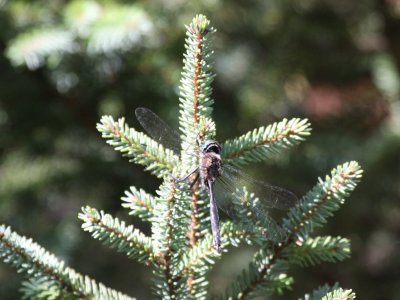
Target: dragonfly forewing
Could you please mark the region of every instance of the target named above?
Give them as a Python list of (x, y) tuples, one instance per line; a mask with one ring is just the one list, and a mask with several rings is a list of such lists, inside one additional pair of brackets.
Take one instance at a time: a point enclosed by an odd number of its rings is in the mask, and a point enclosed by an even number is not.
[(171, 150), (176, 154), (179, 155), (181, 150), (181, 139), (179, 133), (175, 130), (170, 127), (157, 115), (149, 109), (140, 107), (135, 110), (135, 114), (137, 119), (141, 125), (150, 136), (156, 141), (161, 144), (165, 147)]

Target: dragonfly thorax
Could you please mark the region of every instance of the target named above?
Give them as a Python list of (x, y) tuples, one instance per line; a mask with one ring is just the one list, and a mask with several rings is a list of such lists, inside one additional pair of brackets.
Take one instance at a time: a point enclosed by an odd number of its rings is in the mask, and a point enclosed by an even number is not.
[(220, 156), (221, 148), (220, 144), (216, 141), (206, 141), (201, 148), (200, 159), (200, 165), (199, 169), (200, 171), (200, 175), (204, 184), (207, 184), (207, 181), (214, 182), (222, 174), (223, 166), (222, 161)]

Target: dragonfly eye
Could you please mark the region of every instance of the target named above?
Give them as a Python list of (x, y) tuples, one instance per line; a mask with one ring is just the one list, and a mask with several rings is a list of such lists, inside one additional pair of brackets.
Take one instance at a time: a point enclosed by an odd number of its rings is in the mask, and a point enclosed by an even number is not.
[(202, 148), (202, 152), (207, 153), (214, 152), (212, 153), (220, 154), (221, 150), (221, 148), (220, 144), (216, 141), (206, 141), (203, 146)]
[(218, 146), (212, 146), (214, 147), (210, 147), (207, 152), (213, 152), (217, 154), (220, 154), (221, 148)]

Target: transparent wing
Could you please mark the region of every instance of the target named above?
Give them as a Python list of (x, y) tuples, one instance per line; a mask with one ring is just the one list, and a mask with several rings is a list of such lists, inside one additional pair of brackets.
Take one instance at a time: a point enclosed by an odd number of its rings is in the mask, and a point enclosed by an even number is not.
[(215, 185), (217, 206), (229, 216), (245, 227), (248, 231), (252, 232), (261, 231), (267, 240), (270, 240), (275, 243), (278, 243), (284, 240), (287, 236), (284, 230), (264, 209), (260, 209), (260, 199), (256, 197), (256, 195), (248, 192), (246, 187), (238, 188), (234, 189), (232, 185), (224, 180), (224, 177), (218, 179)]
[(240, 188), (244, 186), (257, 195), (260, 199), (259, 208), (265, 210), (268, 208), (288, 209), (292, 207), (296, 204), (298, 200), (297, 196), (293, 193), (283, 188), (278, 187), (267, 183), (262, 181), (257, 180), (246, 174), (237, 168), (233, 166), (228, 164), (224, 164), (222, 178), (226, 184), (231, 186)]
[(295, 205), (298, 200), (297, 196), (288, 190), (274, 186), (264, 182), (256, 180), (231, 165), (225, 163), (222, 176), (219, 177), (215, 186), (216, 192), (217, 203), (220, 209), (224, 211), (227, 215), (245, 225), (249, 228), (263, 228), (266, 238), (276, 242), (282, 241), (286, 237), (286, 233), (268, 213), (268, 208), (288, 209)]
[(181, 141), (179, 133), (175, 130), (171, 128), (157, 115), (148, 108), (139, 107), (135, 110), (135, 114), (137, 119), (141, 125), (145, 130), (153, 139), (167, 148), (173, 150), (176, 154), (180, 155), (181, 145)]

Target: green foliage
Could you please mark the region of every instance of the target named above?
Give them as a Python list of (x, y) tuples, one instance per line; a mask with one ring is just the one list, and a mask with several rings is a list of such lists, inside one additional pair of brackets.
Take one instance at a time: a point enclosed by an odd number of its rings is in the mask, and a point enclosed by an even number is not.
[[(20, 35), (9, 44), (6, 54), (15, 66), (25, 65), (31, 69), (36, 69), (46, 64), (51, 64), (58, 61), (66, 54), (86, 53), (90, 55), (111, 53), (117, 51), (126, 51), (141, 43), (145, 37), (154, 36), (153, 25), (145, 11), (137, 5), (117, 5), (110, 3), (101, 3), (93, 1), (71, 1), (61, 13), (63, 24), (57, 28), (50, 25), (46, 27), (33, 29)], [(22, 13), (31, 14), (29, 7), (15, 5), (15, 15)]]
[(308, 239), (309, 235), (316, 227), (320, 227), (325, 223), (327, 218), (333, 215), (333, 212), (339, 209), (340, 205), (344, 203), (344, 198), (349, 195), (349, 192), (353, 190), (361, 177), (362, 171), (360, 167), (356, 162), (353, 161), (339, 166), (331, 172), (331, 176), (326, 176), (325, 181), (319, 178), (319, 183), (301, 200), (297, 206), (290, 210), (289, 215), (282, 221), (287, 230), (292, 233), (301, 241)]
[(130, 214), (138, 217), (144, 221), (150, 221), (152, 218), (156, 200), (153, 196), (147, 193), (142, 189), (138, 190), (133, 186), (129, 190), (125, 192), (125, 196), (120, 199), (125, 202), (122, 206), (130, 209)]
[[(86, 276), (83, 276), (72, 269), (65, 266), (64, 262), (60, 260), (30, 239), (20, 236), (9, 228), (2, 225), (0, 227), (0, 255), (3, 261), (28, 277), (36, 278), (35, 282), (30, 281), (30, 284), (25, 284), (23, 289), (25, 296), (36, 294), (38, 298), (42, 298), (46, 295), (44, 291), (46, 287), (51, 287), (49, 291), (45, 291), (53, 295), (57, 295), (57, 290), (59, 295), (68, 295), (68, 297), (73, 297), (81, 299), (133, 299), (131, 298), (97, 283), (93, 280)], [(28, 291), (31, 287), (32, 290)]]
[(326, 236), (328, 237), (323, 237), (309, 238), (302, 244), (289, 247), (287, 251), (287, 256), (290, 263), (294, 263), (304, 267), (311, 265), (315, 265), (324, 262), (332, 262), (332, 263), (344, 260), (350, 256), (350, 241), (346, 238)]
[(232, 141), (226, 141), (223, 145), (223, 151), (222, 155), (225, 161), (231, 161), (236, 164), (242, 165), (251, 162), (258, 162), (266, 159), (271, 155), (291, 146), (293, 146), (304, 140), (304, 137), (310, 135), (310, 125), (306, 119), (302, 120), (296, 118), (289, 121), (285, 119), (279, 123), (275, 123), (266, 127), (261, 127), (247, 133)]
[(94, 238), (98, 239), (108, 246), (115, 249), (119, 252), (124, 252), (127, 256), (140, 262), (150, 263), (154, 258), (154, 251), (150, 239), (137, 229), (134, 229), (132, 225), (126, 226), (124, 222), (114, 218), (110, 215), (103, 212), (99, 212), (95, 209), (88, 207), (84, 207), (78, 217), (84, 222), (82, 225), (82, 229), (92, 234)]
[(120, 118), (116, 123), (111, 116), (105, 116), (101, 118), (101, 123), (97, 124), (97, 129), (102, 133), (102, 137), (108, 139), (107, 143), (113, 146), (116, 150), (121, 152), (125, 156), (131, 158), (131, 161), (146, 166), (146, 169), (158, 177), (168, 176), (173, 168), (178, 163), (178, 159), (171, 150), (165, 148), (161, 145), (157, 143), (144, 134), (135, 130), (127, 125), (124, 118)]
[(331, 300), (340, 299), (351, 300), (355, 299), (355, 293), (352, 292), (352, 290), (347, 290), (340, 288), (338, 288), (333, 291), (328, 293), (323, 297), (322, 296), (322, 300)]
[(215, 29), (209, 26), (209, 21), (202, 15), (196, 17), (193, 21), (187, 28), (184, 61), (180, 89), (180, 129), (183, 135), (182, 142), (183, 155), (182, 159), (184, 164), (188, 165), (192, 168), (196, 163), (192, 155), (186, 154), (196, 152), (196, 144), (192, 141), (202, 140), (206, 137), (215, 136), (215, 124), (210, 118), (214, 101), (211, 97), (212, 89), (211, 85), (215, 76), (212, 71), (214, 60), (214, 53), (211, 42), (211, 37), (215, 33)]
[(349, 300), (355, 299), (355, 294), (350, 290), (343, 289), (339, 287), (338, 283), (336, 283), (332, 286), (330, 286), (326, 284), (325, 285), (320, 287), (315, 290), (310, 294), (306, 294), (302, 299), (305, 300), (321, 300), (319, 299), (328, 300), (334, 300), (338, 299)]
[(143, 39), (143, 37), (154, 35), (153, 29), (153, 25), (146, 13), (137, 6), (133, 5), (111, 7), (107, 6), (101, 9), (101, 14), (98, 19), (94, 21), (88, 29), (90, 31), (88, 35), (88, 45), (87, 50), (90, 54), (109, 53), (115, 51), (126, 51), (139, 44)]
[(46, 59), (59, 60), (61, 56), (67, 53), (72, 53), (76, 51), (78, 46), (74, 41), (73, 35), (69, 32), (63, 29), (49, 28), (42, 29), (37, 29), (19, 36), (10, 46), (7, 50), (7, 55), (15, 66), (25, 65), (31, 69), (36, 69), (41, 66), (46, 62)]
[[(130, 258), (152, 266), (154, 275), (154, 295), (161, 299), (205, 299), (209, 297), (207, 290), (209, 284), (207, 275), (222, 255), (215, 251), (208, 216), (208, 196), (204, 188), (199, 183), (176, 180), (177, 174), (184, 175), (198, 163), (198, 158), (192, 153), (199, 153), (199, 147), (204, 141), (215, 138), (216, 126), (211, 117), (212, 109), (211, 86), (214, 76), (212, 69), (214, 63), (211, 40), (215, 30), (204, 16), (198, 14), (187, 28), (186, 50), (180, 90), (180, 125), (182, 144), (180, 157), (157, 141), (127, 125), (124, 118), (116, 120), (110, 116), (103, 116), (97, 127), (103, 138), (132, 162), (145, 166), (145, 170), (164, 180), (154, 196), (136, 187), (131, 187), (122, 198), (124, 207), (129, 209), (131, 214), (151, 223), (152, 229), (151, 236), (146, 236), (138, 229), (110, 215), (91, 207), (84, 207), (78, 217), (83, 221), (82, 228), (104, 244), (125, 254)], [(336, 262), (348, 257), (350, 252), (348, 240), (338, 237), (310, 237), (315, 228), (324, 225), (328, 217), (338, 210), (360, 179), (363, 170), (353, 161), (339, 166), (323, 179), (292, 208), (283, 219), (283, 235), (276, 241), (272, 242), (267, 237), (277, 224), (265, 214), (262, 222), (253, 222), (253, 215), (261, 205), (259, 198), (244, 187), (231, 197), (232, 202), (239, 212), (239, 222), (227, 221), (221, 222), (222, 246), (223, 253), (228, 252), (230, 246), (237, 246), (244, 243), (255, 245), (258, 249), (249, 264), (221, 297), (231, 299), (247, 299), (262, 295), (281, 294), (292, 287), (294, 280), (289, 274), (291, 265), (307, 266), (323, 262)], [(0, 227), (0, 254), (6, 262), (27, 275), (30, 280), (23, 285), (24, 296), (63, 298), (128, 299), (127, 297), (105, 287), (65, 266), (62, 262), (31, 241), (12, 232), (9, 228)], [(297, 144), (310, 134), (310, 123), (306, 120), (294, 118), (256, 129), (224, 143), (223, 157), (228, 162), (242, 164), (267, 160), (270, 155)], [(132, 29), (126, 30), (127, 14), (122, 10), (108, 12), (122, 15), (116, 26), (119, 33), (113, 43), (118, 49), (124, 49), (125, 37)], [(351, 291), (325, 288), (324, 293), (328, 300), (338, 296), (353, 297)], [(86, 20), (89, 29), (92, 23), (104, 28), (100, 32), (107, 35), (111, 26), (104, 12), (104, 22)], [(101, 44), (92, 48), (94, 52), (106, 50)], [(136, 42), (134, 35), (127, 43)], [(72, 9), (80, 9), (77, 1)], [(312, 294), (322, 294), (321, 289)]]
[(41, 277), (36, 279), (34, 278), (30, 278), (22, 283), (20, 290), (22, 294), (22, 299), (44, 299), (48, 300), (65, 299), (73, 299), (73, 295), (70, 295), (66, 292), (60, 289), (54, 281)]

